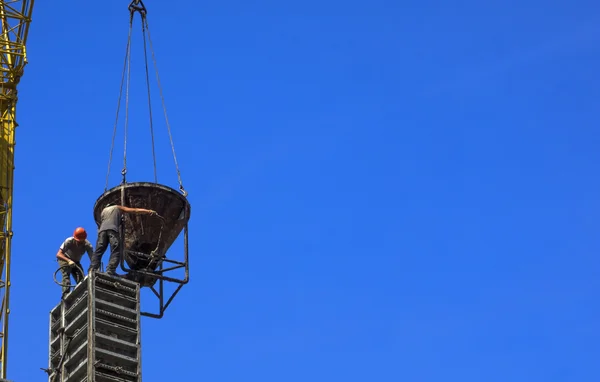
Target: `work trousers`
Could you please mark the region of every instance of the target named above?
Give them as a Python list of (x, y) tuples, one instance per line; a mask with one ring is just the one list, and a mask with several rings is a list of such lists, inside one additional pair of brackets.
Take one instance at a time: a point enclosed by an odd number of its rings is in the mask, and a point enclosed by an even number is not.
[(119, 234), (113, 230), (106, 230), (98, 233), (98, 236), (95, 250), (91, 260), (90, 269), (98, 270), (100, 267), (100, 261), (109, 244), (110, 244), (111, 250), (110, 258), (106, 267), (106, 273), (114, 274), (121, 260), (121, 248)]
[(62, 291), (63, 295), (70, 291), (71, 282), (70, 278), (72, 275), (77, 286), (84, 278), (82, 267), (80, 262), (75, 262), (75, 265), (69, 266), (68, 262), (62, 259), (58, 259), (59, 266), (61, 267), (60, 269), (62, 276), (62, 280), (61, 284), (63, 284)]

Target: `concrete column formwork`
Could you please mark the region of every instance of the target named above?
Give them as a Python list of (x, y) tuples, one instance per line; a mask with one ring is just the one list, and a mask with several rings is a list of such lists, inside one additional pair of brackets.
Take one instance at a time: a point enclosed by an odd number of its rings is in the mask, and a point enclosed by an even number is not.
[(138, 283), (96, 272), (92, 272), (78, 285), (50, 312), (49, 349), (49, 382), (141, 382), (141, 336), (140, 287)]

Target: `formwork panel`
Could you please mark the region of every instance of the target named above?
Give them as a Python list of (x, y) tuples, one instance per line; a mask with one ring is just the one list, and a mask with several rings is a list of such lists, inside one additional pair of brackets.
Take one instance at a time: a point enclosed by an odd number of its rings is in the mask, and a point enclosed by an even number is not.
[(78, 285), (50, 312), (49, 343), (49, 382), (141, 382), (140, 286), (133, 281), (112, 277), (102, 273), (93, 272)]

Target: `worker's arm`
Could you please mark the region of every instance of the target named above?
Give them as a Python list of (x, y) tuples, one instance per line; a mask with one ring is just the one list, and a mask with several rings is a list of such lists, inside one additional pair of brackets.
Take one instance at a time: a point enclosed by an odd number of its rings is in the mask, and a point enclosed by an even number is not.
[(91, 243), (87, 242), (86, 243), (86, 250), (89, 257), (90, 261), (92, 260), (94, 251), (92, 246)]
[(67, 262), (70, 265), (74, 264), (74, 262), (66, 256), (64, 251), (70, 243), (71, 238), (67, 238), (61, 245), (57, 253), (56, 257)]
[(133, 208), (122, 206), (118, 206), (118, 208), (122, 211), (127, 213), (142, 214), (147, 214), (151, 215), (156, 214), (156, 212), (152, 210), (140, 208)]
[(65, 261), (71, 265), (74, 263), (72, 260), (67, 257), (66, 256), (61, 248), (59, 248), (58, 253), (57, 251), (56, 257), (60, 259)]

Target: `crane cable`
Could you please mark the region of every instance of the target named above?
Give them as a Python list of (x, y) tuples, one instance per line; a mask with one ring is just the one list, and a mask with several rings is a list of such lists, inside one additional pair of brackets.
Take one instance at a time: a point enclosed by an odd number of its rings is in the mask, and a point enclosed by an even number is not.
[[(129, 31), (128, 36), (123, 70), (120, 85), (120, 90), (119, 94), (115, 120), (110, 152), (109, 156), (108, 167), (106, 178), (105, 191), (106, 191), (108, 187), (110, 170), (114, 148), (114, 146), (117, 130), (118, 121), (120, 109), (123, 90), (123, 86), (127, 69), (129, 65), (131, 37), (132, 27), (132, 22), (130, 21)], [(125, 132), (127, 127), (127, 114), (126, 112), (125, 127)], [(126, 172), (125, 167), (122, 172), (122, 175), (125, 177)], [(128, 110), (128, 98), (125, 105)], [(128, 77), (128, 83), (129, 81), (129, 75)]]
[(165, 100), (160, 80), (157, 63), (150, 34), (150, 31), (146, 15), (147, 12), (142, 0), (132, 0), (129, 6), (130, 16), (129, 29), (123, 71), (121, 79), (119, 96), (109, 158), (107, 175), (106, 177), (105, 192), (108, 188), (109, 176), (113, 153), (124, 83), (126, 78), (125, 112), (124, 135), (124, 151), (122, 175), (122, 183), (126, 184), (127, 162), (127, 136), (129, 105), (129, 90), (131, 70), (131, 39), (133, 24), (133, 19), (136, 12), (140, 13), (142, 24), (142, 32), (144, 40), (144, 53), (150, 124), (150, 131), (152, 143), (152, 149), (155, 183), (158, 183), (157, 178), (157, 171), (155, 150), (153, 120), (151, 104), (151, 97), (149, 75), (146, 36), (149, 45), (153, 62), (163, 110), (176, 169), (178, 178), (180, 192), (185, 196), (187, 195), (182, 182), (181, 175), (177, 159), (172, 135), (167, 113)]

